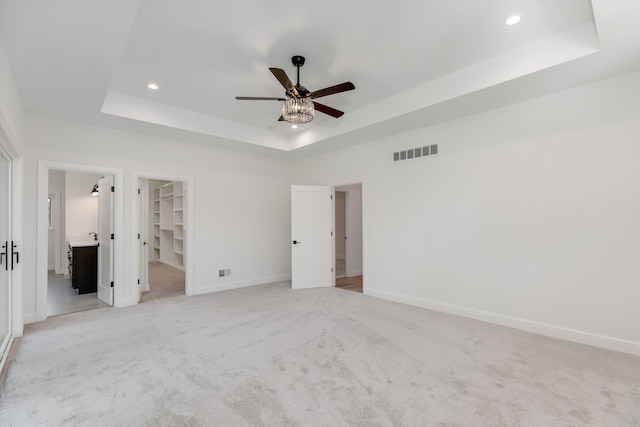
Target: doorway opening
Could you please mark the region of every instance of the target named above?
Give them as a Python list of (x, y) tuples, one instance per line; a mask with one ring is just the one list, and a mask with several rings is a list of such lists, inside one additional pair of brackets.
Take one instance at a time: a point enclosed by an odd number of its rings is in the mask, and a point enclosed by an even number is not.
[(81, 171), (58, 169), (48, 169), (47, 221), (47, 258), (46, 317), (113, 306), (113, 176), (91, 171)]
[(187, 235), (186, 231), (187, 221), (187, 183), (180, 180), (169, 180), (138, 178), (139, 208), (139, 284), (139, 302), (145, 302), (161, 298), (186, 295), (186, 243)]
[(362, 215), (362, 184), (357, 184), (335, 187), (335, 258), (336, 286), (343, 289), (363, 293), (363, 254)]

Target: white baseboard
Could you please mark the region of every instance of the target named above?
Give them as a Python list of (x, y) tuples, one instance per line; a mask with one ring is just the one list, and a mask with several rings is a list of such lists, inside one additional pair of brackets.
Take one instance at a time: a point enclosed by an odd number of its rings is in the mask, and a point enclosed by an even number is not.
[[(10, 354), (15, 339), (12, 335), (10, 338), (4, 353), (0, 359), (0, 378), (4, 375), (4, 370)], [(3, 381), (0, 379), (0, 383)]]
[(348, 272), (348, 277), (353, 277), (363, 275), (363, 270), (361, 269), (357, 269), (359, 270), (355, 270)]
[(488, 322), (546, 336), (621, 352), (640, 356), (640, 343), (571, 329), (509, 316), (438, 302), (370, 288), (365, 288), (364, 293), (370, 296), (414, 306)]
[(122, 298), (122, 300), (116, 304), (115, 298), (114, 301), (113, 307), (116, 308), (121, 308), (133, 306), (137, 305), (139, 303), (138, 299), (137, 294), (135, 296), (127, 298)]
[(192, 290), (192, 295), (199, 295), (216, 292), (241, 288), (265, 284), (267, 284), (291, 280), (291, 274), (287, 274), (285, 275), (271, 276), (255, 279), (242, 281), (228, 282), (212, 285), (196, 287)]
[(34, 323), (37, 322), (37, 315), (34, 311), (33, 313), (25, 313), (24, 316), (24, 324)]

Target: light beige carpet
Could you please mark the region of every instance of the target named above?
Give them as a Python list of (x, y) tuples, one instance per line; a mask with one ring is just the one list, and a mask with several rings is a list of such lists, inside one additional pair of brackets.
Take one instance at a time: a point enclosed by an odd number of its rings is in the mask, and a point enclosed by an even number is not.
[(176, 296), (185, 294), (185, 271), (160, 262), (149, 263), (148, 269), (149, 277), (149, 291), (146, 291), (141, 294), (141, 302), (151, 301), (156, 299)]
[(288, 282), (194, 297), (174, 297), (123, 309), (103, 309), (60, 316), (28, 327), (9, 370), (6, 385), (0, 396), (0, 425), (5, 426), (398, 426), (636, 426), (640, 425), (640, 358), (535, 335), (503, 327), (393, 303), (334, 288), (292, 291)]

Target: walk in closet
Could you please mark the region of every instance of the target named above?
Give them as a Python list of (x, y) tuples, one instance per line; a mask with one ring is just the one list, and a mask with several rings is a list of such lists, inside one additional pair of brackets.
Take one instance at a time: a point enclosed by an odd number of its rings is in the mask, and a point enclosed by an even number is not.
[(184, 223), (184, 184), (181, 182), (170, 182), (153, 189), (153, 229), (154, 261), (159, 261), (179, 268), (184, 270), (184, 238), (185, 234)]

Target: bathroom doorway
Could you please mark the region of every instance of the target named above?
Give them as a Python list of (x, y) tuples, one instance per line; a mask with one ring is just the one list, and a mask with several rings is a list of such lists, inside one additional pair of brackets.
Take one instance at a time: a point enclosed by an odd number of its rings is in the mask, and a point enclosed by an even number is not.
[[(49, 317), (76, 312), (108, 307), (112, 306), (112, 295), (99, 297), (98, 288), (102, 284), (103, 293), (112, 294), (113, 256), (111, 249), (111, 233), (114, 213), (106, 201), (111, 199), (112, 174), (105, 181), (105, 174), (93, 171), (82, 171), (58, 169), (48, 169), (47, 221), (47, 302), (46, 316)], [(98, 189), (103, 179), (101, 190), (110, 194), (100, 195)], [(101, 238), (104, 245), (99, 245)]]

